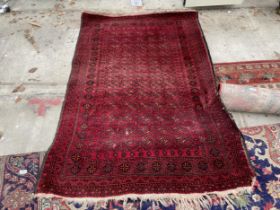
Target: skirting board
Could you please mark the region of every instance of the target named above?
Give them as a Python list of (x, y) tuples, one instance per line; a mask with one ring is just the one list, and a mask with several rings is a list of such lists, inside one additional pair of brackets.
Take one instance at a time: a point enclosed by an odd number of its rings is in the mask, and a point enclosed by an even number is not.
[(188, 7), (195, 7), (210, 6), (227, 5), (241, 4), (244, 1), (242, 0), (185, 0), (186, 2), (185, 6)]

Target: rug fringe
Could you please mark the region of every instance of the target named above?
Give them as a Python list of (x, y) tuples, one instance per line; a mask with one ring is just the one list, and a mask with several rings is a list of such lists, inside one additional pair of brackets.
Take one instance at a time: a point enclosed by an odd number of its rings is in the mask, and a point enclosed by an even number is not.
[(176, 210), (195, 210), (202, 209), (204, 210), (209, 209), (215, 200), (219, 200), (229, 205), (235, 205), (237, 200), (240, 195), (249, 195), (252, 191), (253, 187), (249, 186), (250, 187), (241, 187), (234, 189), (222, 191), (220, 192), (218, 191), (206, 193), (182, 194), (173, 193), (167, 194), (130, 194), (118, 196), (99, 198), (85, 197), (81, 198), (73, 197), (64, 197), (52, 194), (48, 194), (42, 193), (35, 194), (35, 197), (41, 199), (45, 198), (56, 199), (67, 201), (84, 202), (95, 204), (94, 210), (106, 207), (109, 202), (113, 200), (122, 200), (124, 207), (131, 205), (131, 200), (140, 200), (140, 206), (142, 206), (142, 203), (146, 201), (153, 201), (153, 205), (157, 206), (160, 204), (164, 206), (168, 206), (173, 203), (176, 204)]

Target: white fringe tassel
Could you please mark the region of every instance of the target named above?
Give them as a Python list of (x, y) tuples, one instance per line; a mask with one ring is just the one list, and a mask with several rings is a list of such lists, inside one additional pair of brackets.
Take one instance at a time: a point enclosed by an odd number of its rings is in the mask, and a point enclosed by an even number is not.
[(182, 194), (173, 193), (167, 194), (128, 194), (119, 196), (100, 198), (85, 197), (81, 198), (62, 197), (57, 195), (51, 194), (47, 194), (41, 193), (35, 194), (35, 197), (39, 198), (39, 200), (44, 198), (64, 200), (64, 201), (81, 202), (86, 202), (90, 204), (95, 204), (94, 210), (98, 210), (102, 207), (106, 207), (108, 203), (112, 200), (122, 200), (123, 202), (124, 209), (129, 209), (129, 205), (132, 205), (127, 200), (140, 200), (140, 206), (142, 206), (142, 203), (146, 201), (153, 201), (154, 208), (152, 209), (156, 210), (160, 202), (164, 206), (168, 206), (173, 203), (176, 204), (176, 210), (205, 210), (209, 209), (213, 203), (213, 199), (216, 200), (220, 200), (223, 204), (234, 205), (240, 196), (241, 195), (249, 195), (252, 191), (252, 187), (239, 187), (239, 188), (223, 191), (218, 191), (206, 193)]

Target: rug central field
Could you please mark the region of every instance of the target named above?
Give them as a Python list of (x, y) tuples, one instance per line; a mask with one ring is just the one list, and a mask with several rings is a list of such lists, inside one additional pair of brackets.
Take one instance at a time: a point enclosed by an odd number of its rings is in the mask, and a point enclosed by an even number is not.
[(83, 14), (81, 30), (75, 54), (65, 102), (55, 140), (47, 156), (36, 193), (43, 195), (50, 194), (66, 197), (113, 197), (118, 195), (179, 193), (184, 194), (222, 191), (251, 186), (253, 176), (242, 147), (240, 132), (224, 110), (216, 90), (212, 66), (198, 21), (197, 13), (189, 12), (123, 17), (107, 17), (87, 14)]

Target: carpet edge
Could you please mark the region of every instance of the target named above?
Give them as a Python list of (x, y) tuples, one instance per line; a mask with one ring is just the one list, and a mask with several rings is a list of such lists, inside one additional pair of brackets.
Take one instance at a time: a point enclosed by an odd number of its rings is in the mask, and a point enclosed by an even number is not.
[(116, 196), (104, 197), (66, 197), (48, 193), (37, 193), (33, 195), (39, 200), (42, 198), (47, 198), (60, 199), (64, 201), (73, 201), (73, 199), (78, 202), (90, 202), (97, 203), (101, 202), (106, 204), (113, 200), (121, 200), (124, 202), (124, 206), (131, 200), (140, 200), (140, 207), (143, 202), (153, 200), (162, 204), (171, 202), (177, 205), (176, 210), (194, 209), (198, 209), (199, 207), (203, 207), (203, 209), (209, 209), (214, 199), (219, 199), (224, 200), (224, 202), (230, 205), (234, 205), (238, 199), (239, 195), (249, 194), (253, 192), (253, 187), (257, 177), (253, 177), (252, 180), (251, 186), (239, 187), (238, 188), (221, 191), (217, 191), (200, 193), (183, 194), (175, 193), (151, 194), (128, 194)]

